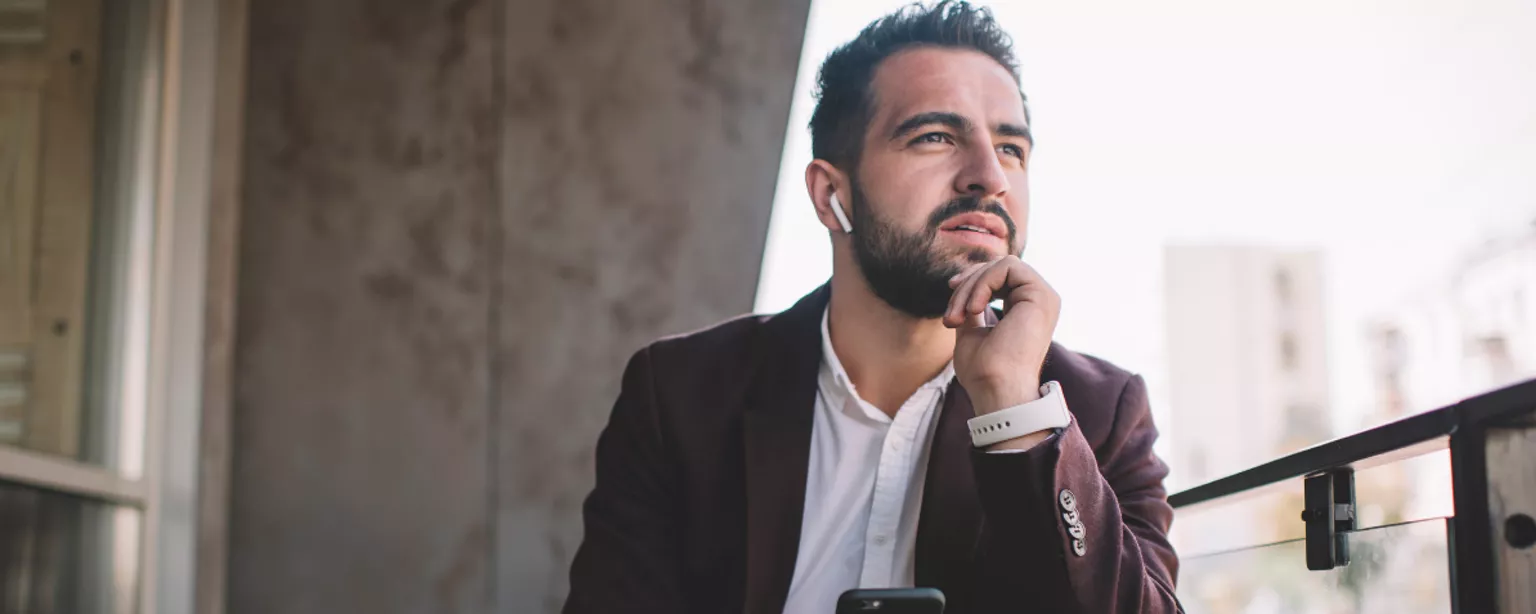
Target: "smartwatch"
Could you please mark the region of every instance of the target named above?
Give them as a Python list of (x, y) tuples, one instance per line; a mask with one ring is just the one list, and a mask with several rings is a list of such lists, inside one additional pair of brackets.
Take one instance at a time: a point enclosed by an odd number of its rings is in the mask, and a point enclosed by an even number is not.
[(1059, 383), (1051, 380), (1041, 387), (1039, 399), (970, 419), (967, 423), (974, 447), (980, 448), (1047, 429), (1067, 427), (1071, 421), (1071, 415), (1067, 408)]

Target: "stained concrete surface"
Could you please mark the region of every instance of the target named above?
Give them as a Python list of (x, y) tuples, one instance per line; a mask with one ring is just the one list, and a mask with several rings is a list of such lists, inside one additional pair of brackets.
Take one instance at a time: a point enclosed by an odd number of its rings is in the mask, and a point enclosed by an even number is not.
[(491, 605), (487, 546), (492, 534), (489, 411), (490, 323), (496, 266), (491, 249), (497, 211), (496, 7), (491, 1), (403, 0), (273, 0), (250, 5), (250, 44), (233, 428), (228, 611), (233, 614), (370, 612), (485, 612)]
[(633, 351), (657, 336), (698, 328), (751, 308), (809, 0), (527, 0), (274, 0), (252, 4), (236, 352), (229, 581), (230, 613), (555, 612), (565, 597), (567, 565), (580, 539), (580, 502), (591, 486), (591, 448), (612, 404), (621, 367)]

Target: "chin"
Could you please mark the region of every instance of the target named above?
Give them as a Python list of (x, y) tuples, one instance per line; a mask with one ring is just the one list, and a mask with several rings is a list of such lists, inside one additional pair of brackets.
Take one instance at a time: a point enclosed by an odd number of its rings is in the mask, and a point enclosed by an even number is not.
[(956, 249), (949, 259), (957, 268), (964, 268), (972, 264), (991, 262), (1002, 258), (1004, 255), (982, 247), (968, 247)]

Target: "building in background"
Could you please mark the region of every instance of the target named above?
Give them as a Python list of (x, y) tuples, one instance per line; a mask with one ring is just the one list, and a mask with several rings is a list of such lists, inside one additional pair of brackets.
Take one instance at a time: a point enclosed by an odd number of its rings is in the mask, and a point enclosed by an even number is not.
[[(1465, 398), (1525, 380), (1536, 374), (1536, 219), (1532, 224), (1508, 235), (1494, 238), (1470, 251), (1448, 275), (1429, 278), (1371, 323), (1366, 335), (1372, 364), (1374, 407), (1362, 428), (1399, 419), (1409, 415), (1459, 402)], [(1449, 458), (1441, 451), (1425, 462), (1396, 464), (1397, 475), (1383, 476), (1402, 486), (1394, 490), (1384, 481), (1374, 485), (1377, 492), (1361, 492), (1362, 517), (1377, 516), (1382, 523), (1451, 514)]]
[[(1325, 354), (1323, 279), (1321, 253), (1252, 246), (1168, 246), (1164, 252), (1165, 327), (1173, 442), (1169, 459), (1175, 489), (1209, 481), (1329, 438), (1329, 378)], [(1263, 520), (1233, 514), (1213, 519), (1180, 547), (1196, 551), (1229, 545), (1265, 543), (1282, 537), (1283, 522), (1292, 524), (1301, 502), (1282, 501), (1257, 512)]]
[(1377, 395), (1375, 422), (1380, 422), (1454, 403), (1461, 399), (1518, 382), (1536, 373), (1536, 220), (1530, 225), (1506, 236), (1494, 238), (1471, 251), (1448, 276), (1428, 279), (1375, 321), (1369, 333)]
[(1327, 439), (1331, 434), (1328, 411), (1329, 375), (1326, 366), (1321, 255), (1315, 251), (1291, 251), (1249, 246), (1171, 246), (1165, 249), (1165, 331), (1167, 339), (1171, 414), (1178, 436), (1172, 460), (1182, 483), (1194, 485)]

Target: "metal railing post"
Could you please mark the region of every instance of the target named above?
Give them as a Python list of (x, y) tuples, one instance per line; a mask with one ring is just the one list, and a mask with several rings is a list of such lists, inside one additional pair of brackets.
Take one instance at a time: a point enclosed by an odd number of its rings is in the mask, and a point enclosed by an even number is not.
[(1486, 430), (1481, 424), (1463, 424), (1450, 440), (1455, 515), (1451, 520), (1451, 591), (1453, 610), (1456, 614), (1493, 614), (1493, 581), (1490, 567), (1492, 544), (1488, 521), (1488, 481), (1486, 455)]

